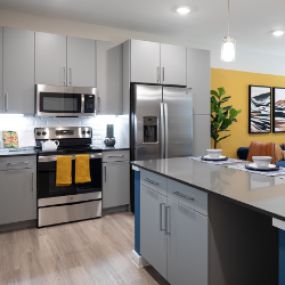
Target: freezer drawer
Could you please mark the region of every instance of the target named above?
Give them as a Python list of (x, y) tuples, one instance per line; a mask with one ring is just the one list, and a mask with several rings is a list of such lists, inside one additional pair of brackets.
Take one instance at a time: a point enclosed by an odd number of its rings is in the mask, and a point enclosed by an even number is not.
[(80, 203), (76, 204), (56, 206), (41, 208), (38, 209), (38, 227), (42, 227), (52, 225), (75, 221), (83, 220), (88, 219), (100, 217), (102, 216), (102, 199), (97, 201), (93, 201)]

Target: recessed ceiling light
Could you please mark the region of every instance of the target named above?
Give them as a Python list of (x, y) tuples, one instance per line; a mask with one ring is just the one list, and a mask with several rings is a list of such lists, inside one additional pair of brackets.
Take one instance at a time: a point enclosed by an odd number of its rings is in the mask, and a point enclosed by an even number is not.
[(272, 35), (275, 37), (280, 37), (284, 35), (284, 31), (282, 30), (274, 30), (273, 32), (272, 30)]
[(178, 14), (183, 16), (189, 14), (191, 11), (190, 7), (186, 6), (181, 6), (177, 8), (176, 7), (176, 11)]

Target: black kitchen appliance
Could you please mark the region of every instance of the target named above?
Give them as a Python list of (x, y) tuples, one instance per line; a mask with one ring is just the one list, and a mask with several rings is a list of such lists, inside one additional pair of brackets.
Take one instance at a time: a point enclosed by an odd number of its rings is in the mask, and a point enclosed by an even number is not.
[[(47, 152), (39, 151), (38, 160), (37, 192), (38, 196), (38, 227), (46, 226), (87, 219), (102, 217), (102, 153), (100, 149), (91, 147), (92, 137), (92, 129), (88, 127), (59, 127), (57, 128), (36, 128), (34, 132), (37, 146), (40, 148), (42, 141), (49, 140), (59, 140), (58, 150), (51, 152)], [(72, 185), (61, 187), (56, 186), (56, 160), (58, 155), (68, 155), (72, 156)], [(90, 170), (91, 182), (83, 184), (75, 184), (75, 158), (76, 154), (90, 154)]]
[(115, 145), (116, 141), (114, 135), (114, 125), (112, 124), (107, 124), (106, 131), (106, 137), (104, 141), (105, 145), (109, 147), (113, 147)]

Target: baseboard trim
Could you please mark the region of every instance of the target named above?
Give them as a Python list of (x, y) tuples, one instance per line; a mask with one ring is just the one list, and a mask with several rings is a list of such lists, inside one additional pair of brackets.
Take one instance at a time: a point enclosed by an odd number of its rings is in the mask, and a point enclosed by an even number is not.
[(149, 265), (147, 261), (140, 255), (134, 250), (132, 250), (132, 260), (137, 267), (139, 268), (143, 268)]

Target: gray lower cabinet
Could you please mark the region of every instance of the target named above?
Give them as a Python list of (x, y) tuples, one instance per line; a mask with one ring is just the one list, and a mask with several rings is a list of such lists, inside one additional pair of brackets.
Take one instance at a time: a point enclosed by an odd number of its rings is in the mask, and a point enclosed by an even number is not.
[(0, 158), (0, 225), (2, 225), (20, 222), (32, 220), (36, 219), (36, 156), (22, 156), (18, 157)]
[(3, 30), (3, 92), (4, 96), (3, 101), (3, 111), (7, 113), (11, 113), (34, 114), (34, 41), (35, 33), (31, 31), (23, 30), (12, 28), (5, 28)]
[(130, 176), (129, 155), (129, 151), (116, 151), (112, 152), (105, 152), (103, 155), (103, 208), (105, 209), (117, 207), (122, 206), (128, 206), (130, 201)]
[(123, 45), (115, 45), (114, 43), (102, 41), (97, 41), (97, 61), (96, 59), (97, 67), (97, 93), (98, 103), (96, 110), (97, 114), (112, 115), (118, 115), (122, 114), (123, 110), (123, 76), (122, 72), (123, 66)]
[(2, 54), (3, 50), (3, 28), (0, 27), (0, 112), (2, 112), (4, 110), (3, 105), (4, 101), (3, 86), (3, 68), (1, 68), (3, 65), (3, 58)]
[(48, 84), (55, 85), (66, 85), (66, 76), (67, 72), (66, 67), (66, 36), (47, 33), (40, 32), (36, 32), (35, 37), (35, 79), (36, 83)]
[(186, 186), (150, 172), (142, 171), (141, 180), (141, 255), (172, 285), (187, 285), (191, 284), (200, 285), (208, 285), (208, 205), (207, 194), (191, 187)]

